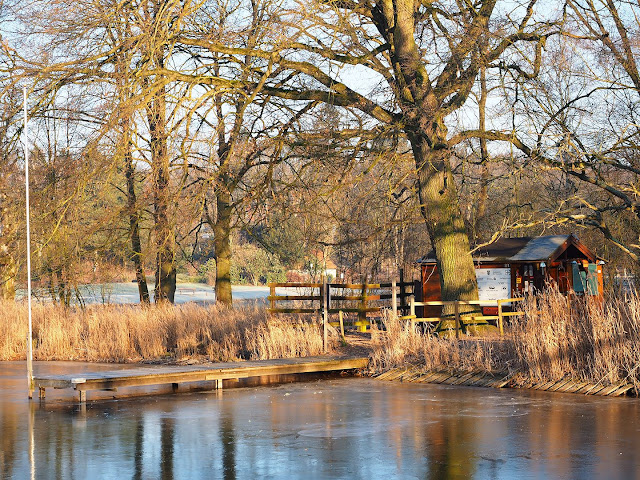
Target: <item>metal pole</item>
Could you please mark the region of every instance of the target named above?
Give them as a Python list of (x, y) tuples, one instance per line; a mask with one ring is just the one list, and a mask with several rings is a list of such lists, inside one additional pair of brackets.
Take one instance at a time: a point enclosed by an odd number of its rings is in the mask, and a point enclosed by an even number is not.
[(28, 310), (28, 328), (27, 351), (27, 369), (29, 398), (31, 399), (33, 395), (33, 378), (32, 325), (32, 312), (31, 259), (30, 236), (30, 214), (29, 187), (28, 136), (27, 98), (27, 90), (24, 86), (23, 91), (24, 130), (23, 134), (24, 138), (23, 147), (24, 145), (25, 171), (26, 201), (26, 231), (27, 253), (27, 288)]

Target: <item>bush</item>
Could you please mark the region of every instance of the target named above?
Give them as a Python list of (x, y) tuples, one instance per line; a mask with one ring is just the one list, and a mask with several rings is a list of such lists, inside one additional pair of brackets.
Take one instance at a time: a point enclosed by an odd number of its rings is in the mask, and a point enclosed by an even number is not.
[(286, 282), (286, 276), (285, 270), (276, 255), (271, 254), (265, 250), (256, 246), (247, 243), (234, 248), (231, 270), (231, 279), (233, 284), (250, 284), (257, 285), (275, 282)]

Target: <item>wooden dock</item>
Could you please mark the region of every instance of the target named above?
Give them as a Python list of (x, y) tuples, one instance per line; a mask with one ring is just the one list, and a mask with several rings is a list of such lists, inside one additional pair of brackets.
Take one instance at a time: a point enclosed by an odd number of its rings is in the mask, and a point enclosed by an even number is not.
[(76, 374), (34, 375), (33, 388), (39, 390), (40, 399), (45, 397), (46, 388), (63, 389), (72, 389), (78, 391), (80, 402), (86, 402), (87, 392), (91, 390), (117, 391), (120, 387), (129, 387), (165, 385), (170, 384), (176, 392), (180, 384), (196, 382), (214, 382), (214, 388), (222, 388), (222, 381), (226, 379), (237, 379), (278, 375), (327, 372), (360, 369), (367, 366), (369, 359), (365, 357), (305, 357), (298, 358), (237, 362), (177, 366), (173, 365), (151, 366), (143, 366), (127, 369), (91, 372)]

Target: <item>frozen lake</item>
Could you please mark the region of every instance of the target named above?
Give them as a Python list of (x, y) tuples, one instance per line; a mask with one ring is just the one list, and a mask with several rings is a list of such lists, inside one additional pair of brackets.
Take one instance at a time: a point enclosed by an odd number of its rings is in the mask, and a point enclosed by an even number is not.
[[(135, 282), (128, 283), (117, 283), (80, 285), (79, 289), (85, 303), (89, 304), (104, 303), (126, 304), (139, 302), (138, 288)], [(203, 304), (210, 303), (215, 303), (214, 287), (200, 283), (181, 283), (177, 285), (175, 299), (176, 304), (195, 302)], [(233, 299), (241, 301), (265, 301), (269, 293), (269, 286), (241, 286), (232, 286)], [(295, 289), (280, 288), (276, 289), (277, 294), (283, 295), (289, 292), (295, 292)], [(44, 301), (48, 301), (49, 297), (43, 292), (35, 292)], [(20, 298), (27, 292), (21, 290), (16, 297)], [(153, 299), (153, 284), (149, 284), (150, 293)]]
[[(71, 392), (55, 392), (43, 403), (27, 401), (24, 362), (0, 363), (0, 478), (121, 479), (249, 479), (253, 478), (438, 479), (465, 478), (488, 479), (592, 479), (631, 479), (640, 477), (640, 400), (623, 398), (600, 398), (541, 392), (395, 383), (358, 378), (338, 378), (262, 387), (227, 389), (220, 392), (185, 393), (93, 402), (84, 407), (73, 403)], [(52, 371), (62, 368), (82, 372), (86, 363), (36, 363), (37, 371)]]

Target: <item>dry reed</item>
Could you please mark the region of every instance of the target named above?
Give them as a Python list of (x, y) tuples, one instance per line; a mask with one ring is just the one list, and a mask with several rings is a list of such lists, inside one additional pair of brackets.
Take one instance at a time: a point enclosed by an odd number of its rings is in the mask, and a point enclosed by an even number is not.
[(372, 357), (374, 367), (378, 370), (408, 365), (422, 365), (429, 369), (483, 370), (490, 372), (509, 372), (524, 381), (555, 381), (567, 378), (608, 385), (625, 382), (634, 384), (636, 392), (640, 391), (640, 298), (637, 294), (612, 295), (603, 302), (594, 297), (568, 298), (552, 288), (538, 296), (530, 298), (523, 306), (525, 314), (511, 323), (504, 338), (464, 338), (460, 341), (423, 334), (388, 315), (385, 321), (385, 332), (381, 333)]
[(459, 341), (454, 338), (439, 337), (428, 333), (423, 333), (416, 327), (412, 328), (410, 323), (398, 321), (390, 313), (386, 313), (383, 319), (384, 331), (378, 334), (380, 339), (374, 349), (372, 356), (372, 368), (379, 371), (402, 366), (417, 365), (423, 366), (428, 370), (449, 369), (466, 371), (468, 370), (503, 371), (512, 363), (511, 356), (511, 345), (507, 342), (497, 340), (493, 337), (485, 338), (464, 337)]
[(530, 299), (524, 304), (525, 316), (513, 323), (512, 334), (519, 369), (536, 381), (547, 381), (569, 378), (608, 385), (623, 382), (633, 383), (637, 392), (640, 386), (640, 297), (636, 294), (624, 294), (612, 295), (602, 302), (595, 297), (569, 298), (552, 289), (539, 297)]
[[(277, 319), (269, 317), (264, 309), (256, 306), (233, 308), (194, 305), (146, 307), (121, 305), (109, 305), (91, 306), (84, 309), (72, 309), (50, 304), (35, 304), (33, 312), (34, 356), (35, 360), (75, 360), (117, 362), (133, 362), (159, 360), (176, 361), (194, 358), (206, 361), (230, 361), (244, 359), (261, 359), (317, 355), (322, 353), (322, 333), (318, 323), (300, 318)], [(17, 360), (25, 358), (27, 330), (27, 308), (23, 303), (1, 302), (0, 307), (0, 360)]]

